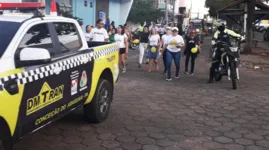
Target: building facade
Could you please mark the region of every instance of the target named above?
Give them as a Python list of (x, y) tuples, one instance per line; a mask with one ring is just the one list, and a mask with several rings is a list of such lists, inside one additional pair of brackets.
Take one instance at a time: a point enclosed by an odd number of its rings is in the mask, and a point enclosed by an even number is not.
[[(127, 18), (129, 14), (131, 7), (133, 3), (133, 0), (55, 0), (58, 4), (61, 11), (70, 12), (72, 13), (74, 17), (82, 18), (83, 22), (83, 26), (90, 25), (94, 25), (96, 24), (96, 20), (100, 18), (101, 19), (106, 20), (106, 18), (110, 18), (110, 21), (114, 21), (116, 26), (122, 24), (126, 23)], [(50, 13), (51, 0), (0, 0), (0, 2), (41, 2), (45, 3), (46, 9), (46, 14)]]

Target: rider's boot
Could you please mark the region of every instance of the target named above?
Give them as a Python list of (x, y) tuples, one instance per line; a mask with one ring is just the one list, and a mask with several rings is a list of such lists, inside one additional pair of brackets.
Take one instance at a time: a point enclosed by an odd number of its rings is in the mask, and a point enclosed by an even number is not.
[(209, 79), (207, 83), (209, 83), (207, 84), (213, 83), (214, 67), (215, 68), (214, 66), (211, 66), (210, 70)]
[(213, 83), (213, 79), (211, 78), (210, 78), (207, 83), (208, 84)]

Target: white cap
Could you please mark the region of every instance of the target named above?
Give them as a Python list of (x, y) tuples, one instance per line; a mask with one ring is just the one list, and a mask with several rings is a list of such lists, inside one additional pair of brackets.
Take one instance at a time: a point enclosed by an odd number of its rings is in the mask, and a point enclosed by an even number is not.
[(177, 27), (173, 27), (172, 30), (173, 31), (174, 30), (178, 31), (178, 28)]

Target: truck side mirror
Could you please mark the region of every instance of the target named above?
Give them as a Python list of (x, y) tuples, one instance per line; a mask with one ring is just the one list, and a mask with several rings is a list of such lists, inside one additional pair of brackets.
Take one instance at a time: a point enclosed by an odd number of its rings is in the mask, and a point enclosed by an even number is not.
[(41, 48), (25, 48), (21, 50), (19, 56), (19, 67), (27, 66), (31, 66), (45, 64), (50, 62), (51, 61), (51, 57), (49, 51), (47, 49)]

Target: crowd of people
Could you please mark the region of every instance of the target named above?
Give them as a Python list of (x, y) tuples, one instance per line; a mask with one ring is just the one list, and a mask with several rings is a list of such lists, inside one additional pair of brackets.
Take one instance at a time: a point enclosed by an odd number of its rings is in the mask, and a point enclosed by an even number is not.
[[(186, 56), (185, 63), (185, 74), (189, 74), (194, 75), (195, 60), (200, 51), (200, 40), (199, 33), (195, 30), (191, 28), (184, 34), (181, 27), (174, 24), (164, 26), (163, 24), (158, 28), (155, 23), (149, 25), (141, 23), (139, 27), (137, 28), (139, 41), (139, 50), (138, 67), (142, 68), (144, 59), (147, 59), (146, 63), (144, 63), (148, 65), (148, 72), (152, 72), (153, 65), (155, 66), (155, 70), (159, 71), (159, 63), (158, 59), (162, 57), (164, 69), (164, 74), (167, 75), (167, 82), (172, 80), (171, 70), (172, 62), (173, 60), (176, 68), (175, 74), (175, 78), (179, 78), (180, 64), (182, 55)], [(129, 44), (133, 39), (133, 35), (129, 28), (128, 24), (120, 25), (116, 28), (112, 20), (111, 24), (109, 19), (104, 23), (100, 18), (96, 23), (95, 27), (88, 25), (86, 27), (86, 31), (85, 36), (88, 41), (101, 42), (115, 42), (119, 44), (120, 48), (120, 61), (122, 73), (126, 73), (126, 61), (128, 58)], [(191, 61), (191, 69), (188, 73), (189, 63), (190, 59)]]
[[(147, 61), (146, 64), (148, 64), (148, 72), (152, 72), (153, 63), (157, 72), (159, 70), (158, 59), (162, 56), (164, 69), (164, 74), (167, 75), (167, 82), (172, 80), (171, 70), (172, 62), (173, 60), (176, 68), (175, 74), (175, 78), (179, 78), (180, 64), (182, 56), (186, 56), (185, 63), (185, 74), (189, 74), (194, 75), (195, 60), (200, 52), (200, 39), (199, 34), (196, 30), (191, 28), (186, 33), (183, 33), (182, 28), (174, 25), (166, 26), (162, 25), (158, 28), (154, 23), (150, 26), (144, 26), (141, 28), (142, 24), (137, 28), (140, 32), (140, 39), (139, 52), (138, 67), (142, 67), (142, 63), (144, 58), (144, 54), (146, 54)], [(190, 59), (191, 61), (191, 69), (188, 73), (189, 63)]]

